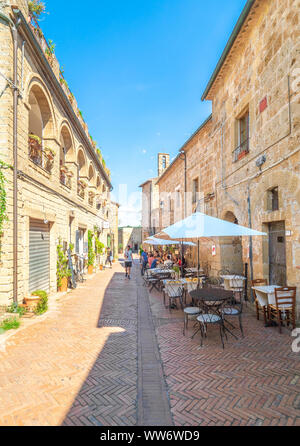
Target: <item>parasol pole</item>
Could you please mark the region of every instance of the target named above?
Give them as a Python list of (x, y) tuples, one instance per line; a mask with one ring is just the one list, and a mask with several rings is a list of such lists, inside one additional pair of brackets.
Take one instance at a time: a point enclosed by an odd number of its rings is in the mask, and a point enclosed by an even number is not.
[(181, 241), (181, 276), (183, 279), (183, 238)]

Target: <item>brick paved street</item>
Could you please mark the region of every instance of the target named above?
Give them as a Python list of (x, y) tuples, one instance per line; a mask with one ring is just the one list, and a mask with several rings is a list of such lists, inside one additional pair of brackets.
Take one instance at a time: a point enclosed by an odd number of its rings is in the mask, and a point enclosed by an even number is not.
[(100, 272), (79, 288), (60, 298), (56, 310), (43, 319), (17, 332), (7, 342), (5, 351), (0, 353), (0, 425), (172, 425), (300, 425), (300, 355), (291, 352), (291, 338), (288, 333), (279, 334), (276, 328), (264, 328), (262, 321), (256, 321), (254, 314), (248, 310), (244, 318), (245, 339), (228, 339), (223, 352), (216, 329), (211, 328), (204, 345), (200, 350), (198, 336), (191, 340), (192, 327), (184, 338), (182, 334), (182, 310), (167, 311), (162, 304), (162, 297), (156, 292), (152, 292), (149, 299), (148, 291), (143, 287), (138, 266), (134, 268), (131, 281), (125, 279), (122, 266), (116, 263), (111, 270)]

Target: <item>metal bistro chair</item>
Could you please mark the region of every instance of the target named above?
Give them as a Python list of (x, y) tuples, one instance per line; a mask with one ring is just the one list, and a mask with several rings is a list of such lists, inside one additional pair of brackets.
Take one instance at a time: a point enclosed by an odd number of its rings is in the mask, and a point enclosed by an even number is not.
[(190, 319), (195, 320), (196, 320), (197, 316), (201, 313), (201, 309), (198, 307), (196, 306), (192, 306), (194, 307), (188, 307), (184, 308), (184, 321), (183, 334), (185, 337), (185, 331), (188, 327), (188, 322)]
[(182, 283), (174, 280), (175, 281), (169, 281), (165, 284), (164, 291), (167, 296), (168, 296), (169, 300), (169, 311), (171, 312), (172, 305), (175, 301), (179, 299), (181, 306), (182, 310), (184, 309), (183, 302), (184, 287)]
[(236, 302), (234, 298), (231, 302), (225, 303), (224, 307), (223, 307), (222, 311), (224, 322), (227, 322), (232, 328), (236, 328), (225, 318), (228, 317), (238, 317), (239, 319), (239, 326), (242, 334), (242, 338), (244, 335), (242, 323), (243, 301), (241, 298), (240, 302)]
[(198, 331), (200, 331), (201, 337), (201, 341), (200, 345), (203, 346), (203, 338), (207, 336), (207, 330), (209, 325), (219, 325), (220, 336), (223, 349), (224, 349), (224, 334), (227, 338), (224, 327), (224, 322), (221, 314), (210, 306), (207, 307), (204, 303), (202, 309), (203, 313), (196, 317), (199, 325), (198, 330), (193, 334), (192, 339)]
[(293, 330), (296, 326), (296, 319), (295, 315), (296, 311), (296, 287), (282, 287), (280, 288), (275, 288), (275, 305), (271, 304), (268, 305), (268, 309), (269, 319), (273, 316), (277, 317), (277, 321), (279, 329), (279, 333), (281, 333), (281, 324), (282, 326), (285, 319), (288, 327), (292, 322)]
[[(267, 305), (261, 306), (257, 298), (255, 290), (251, 290), (253, 291), (254, 298), (255, 300), (256, 310), (257, 320), (259, 320), (260, 311), (261, 312), (262, 312), (264, 318), (265, 326), (267, 323), (267, 316), (268, 310)], [(265, 279), (256, 279), (251, 281), (251, 285), (252, 287), (259, 286), (266, 286), (267, 284), (267, 280)]]
[(148, 287), (150, 284), (149, 279), (151, 278), (151, 274), (149, 272), (149, 268), (146, 268), (144, 272), (144, 275), (142, 276), (143, 280), (143, 286)]
[[(223, 309), (228, 299), (233, 300), (233, 293), (228, 291), (224, 291), (223, 288), (205, 287), (201, 293), (202, 297), (199, 300), (199, 305), (202, 312), (197, 318), (197, 321), (199, 325), (198, 328), (193, 335), (192, 338), (200, 331), (201, 337), (201, 348), (203, 344), (203, 338), (207, 337), (208, 325), (219, 325), (220, 336), (223, 349), (224, 349), (224, 335), (227, 340), (226, 330), (235, 337), (228, 329), (224, 324), (224, 320)], [(220, 300), (217, 298), (220, 297)]]
[[(195, 278), (191, 279), (187, 279), (186, 287), (185, 300), (185, 306), (186, 304), (186, 294), (189, 294), (190, 296), (190, 293), (198, 288), (198, 278)], [(202, 284), (202, 279), (199, 278), (199, 285), (201, 288)], [(193, 297), (191, 296), (193, 306), (195, 306), (195, 303)]]

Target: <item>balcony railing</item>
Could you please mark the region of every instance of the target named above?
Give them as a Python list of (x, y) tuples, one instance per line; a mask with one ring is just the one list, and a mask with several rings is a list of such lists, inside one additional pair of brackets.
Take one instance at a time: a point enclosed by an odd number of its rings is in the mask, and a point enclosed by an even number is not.
[(82, 180), (78, 180), (77, 188), (77, 192), (78, 196), (82, 198), (83, 200), (85, 197), (85, 191), (86, 185)]
[(249, 138), (248, 138), (238, 146), (233, 152), (233, 162), (236, 162), (244, 157), (249, 151)]
[(71, 189), (72, 185), (71, 178), (73, 177), (73, 173), (70, 171), (68, 169), (65, 165), (61, 165), (60, 168), (60, 183), (64, 185), (70, 189)]
[(29, 144), (29, 157), (34, 163), (50, 173), (52, 169), (55, 155), (51, 149), (43, 147), (43, 142), (40, 138), (35, 135), (29, 135), (28, 146)]

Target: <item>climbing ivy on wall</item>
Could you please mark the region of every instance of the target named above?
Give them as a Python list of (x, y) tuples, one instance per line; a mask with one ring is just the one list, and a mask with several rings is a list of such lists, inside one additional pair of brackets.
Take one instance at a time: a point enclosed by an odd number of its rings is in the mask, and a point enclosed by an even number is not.
[(11, 166), (0, 160), (0, 231), (1, 233), (3, 227), (4, 221), (8, 220), (6, 212), (7, 203), (6, 198), (7, 200), (7, 196), (5, 188), (6, 179), (3, 171), (6, 169), (11, 168)]

